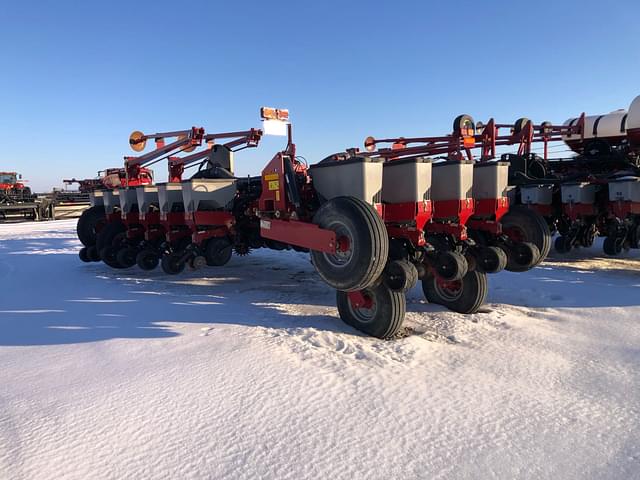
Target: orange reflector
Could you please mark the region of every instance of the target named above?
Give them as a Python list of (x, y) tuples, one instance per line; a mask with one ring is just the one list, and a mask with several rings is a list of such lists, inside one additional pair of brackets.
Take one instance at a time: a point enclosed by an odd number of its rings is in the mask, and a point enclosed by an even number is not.
[(276, 109), (276, 114), (278, 119), (282, 121), (288, 120), (289, 118), (289, 113), (288, 109)]
[(475, 138), (472, 136), (464, 136), (463, 138), (463, 142), (464, 148), (473, 148), (475, 145)]
[(268, 107), (261, 107), (260, 113), (262, 119), (269, 120), (276, 120), (285, 121), (289, 119), (289, 113), (288, 109), (279, 109)]
[(276, 113), (276, 108), (262, 107), (260, 112), (262, 120), (263, 119), (275, 119), (277, 118)]

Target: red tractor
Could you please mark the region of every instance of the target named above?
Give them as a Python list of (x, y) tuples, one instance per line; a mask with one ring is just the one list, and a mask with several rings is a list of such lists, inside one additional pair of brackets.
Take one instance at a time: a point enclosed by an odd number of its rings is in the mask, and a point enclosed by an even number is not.
[(16, 199), (20, 199), (25, 198), (30, 199), (32, 198), (31, 189), (23, 183), (19, 181), (22, 177), (15, 172), (0, 172), (0, 195), (10, 197)]
[(37, 219), (39, 214), (38, 206), (36, 202), (37, 196), (33, 194), (30, 188), (20, 181), (22, 176), (14, 172), (0, 172), (0, 219), (4, 219), (11, 215), (18, 215), (27, 218)]

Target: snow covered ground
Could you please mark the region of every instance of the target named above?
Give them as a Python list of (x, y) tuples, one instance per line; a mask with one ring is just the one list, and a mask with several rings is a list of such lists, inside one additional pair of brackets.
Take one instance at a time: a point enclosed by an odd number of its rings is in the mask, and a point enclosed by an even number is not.
[(365, 479), (454, 478), (640, 479), (640, 256), (617, 260), (591, 259), (599, 250), (577, 252), (568, 260), (554, 259), (526, 274), (503, 273), (490, 277), (490, 299), (483, 313), (465, 317), (425, 303), (418, 288), (409, 294), (406, 338), (387, 342), (364, 337), (340, 322), (334, 304), (334, 293), (319, 281), (304, 254), (261, 251), (244, 258), (234, 257), (228, 266), (170, 278), (159, 271), (114, 271), (102, 264), (82, 264), (76, 256), (79, 246), (72, 221), (0, 225), (0, 479), (303, 478)]

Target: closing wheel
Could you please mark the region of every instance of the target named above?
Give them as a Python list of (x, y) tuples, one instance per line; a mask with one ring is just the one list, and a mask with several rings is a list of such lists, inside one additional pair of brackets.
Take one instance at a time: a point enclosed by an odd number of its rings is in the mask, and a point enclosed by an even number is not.
[(552, 239), (549, 227), (544, 218), (537, 212), (523, 205), (515, 205), (510, 208), (509, 212), (502, 217), (500, 221), (504, 232), (513, 242), (528, 242), (532, 243), (538, 248), (539, 256), (535, 266), (542, 262), (548, 255), (551, 249)]
[(97, 262), (101, 261), (99, 253), (96, 246), (94, 244), (93, 246), (87, 247), (87, 255), (91, 262)]
[(469, 269), (469, 266), (466, 258), (462, 255), (456, 252), (445, 251), (439, 254), (435, 259), (434, 266), (439, 276), (446, 280), (458, 280), (464, 277)]
[(335, 232), (337, 241), (336, 253), (327, 253), (311, 250), (311, 256), (315, 269), (324, 281), (336, 290), (349, 291), (362, 290), (374, 284), (383, 272), (388, 257), (389, 243), (385, 226), (378, 214), (371, 206), (356, 198), (350, 197), (336, 197), (323, 204), (314, 217), (313, 222), (323, 228)]
[(615, 256), (619, 255), (622, 251), (623, 243), (623, 239), (613, 236), (609, 236), (605, 238), (603, 245), (603, 249), (605, 253), (610, 256)]
[(230, 241), (225, 238), (213, 238), (207, 242), (205, 252), (206, 264), (209, 266), (223, 266), (230, 261), (233, 251), (233, 247)]
[(142, 249), (136, 256), (136, 265), (143, 270), (148, 271), (153, 270), (157, 267), (160, 262), (160, 258), (158, 254), (154, 251), (150, 249)]
[(88, 248), (86, 247), (82, 247), (79, 252), (79, 256), (80, 260), (86, 263), (92, 262), (88, 254)]
[(412, 289), (417, 284), (418, 276), (418, 272), (416, 268), (412, 263), (405, 259), (400, 260), (395, 260), (388, 263), (384, 272), (384, 283), (392, 290), (402, 292)]
[(108, 246), (103, 248), (100, 252), (100, 257), (103, 262), (107, 265), (112, 268), (118, 269), (125, 268), (117, 261), (117, 254), (119, 250), (117, 247), (112, 246)]
[(124, 247), (117, 251), (116, 255), (116, 259), (119, 264), (124, 268), (129, 268), (135, 265), (136, 263), (137, 249), (133, 247)]
[(87, 247), (95, 245), (97, 233), (100, 227), (105, 221), (105, 215), (104, 208), (100, 206), (93, 206), (84, 211), (79, 218), (76, 226), (77, 235), (82, 244)]
[(337, 304), (339, 315), (345, 323), (368, 335), (383, 339), (390, 338), (397, 334), (401, 327), (404, 320), (406, 309), (406, 299), (403, 292), (392, 291), (383, 282), (378, 285), (354, 292), (337, 291)]
[(554, 243), (554, 247), (557, 252), (561, 254), (565, 254), (572, 250), (572, 243), (569, 237), (563, 235), (556, 238)]
[(540, 262), (538, 262), (540, 255), (538, 248), (533, 243), (527, 242), (515, 243), (511, 248), (508, 249), (507, 256), (507, 264), (505, 268), (507, 271), (516, 272), (522, 272), (527, 271), (536, 266)]
[(442, 305), (456, 312), (466, 314), (476, 313), (486, 300), (488, 289), (488, 283), (486, 274), (476, 270), (468, 272), (461, 280), (450, 281), (446, 281), (432, 274), (425, 275), (422, 280), (422, 285), (423, 291), (428, 302)]
[(485, 273), (498, 273), (506, 268), (508, 261), (508, 257), (506, 253), (502, 248), (491, 246), (481, 248), (476, 256), (476, 263), (478, 268)]
[(185, 267), (185, 262), (181, 260), (182, 255), (177, 253), (172, 253), (163, 256), (161, 262), (161, 266), (163, 271), (168, 274), (173, 275), (179, 274), (183, 271)]
[(112, 246), (116, 237), (126, 231), (126, 227), (123, 223), (119, 221), (115, 221), (107, 224), (101, 229), (96, 238), (96, 246), (97, 250), (101, 253), (103, 249), (109, 246)]

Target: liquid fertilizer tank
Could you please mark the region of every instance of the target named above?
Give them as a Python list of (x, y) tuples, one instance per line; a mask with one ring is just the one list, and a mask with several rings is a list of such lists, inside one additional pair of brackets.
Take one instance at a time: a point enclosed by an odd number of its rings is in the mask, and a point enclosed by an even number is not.
[[(640, 96), (637, 96), (631, 103), (628, 109), (618, 109), (607, 114), (586, 116), (584, 126), (584, 140), (577, 134), (570, 134), (563, 137), (564, 142), (575, 152), (589, 154), (591, 150), (600, 153), (607, 153), (613, 148), (628, 145), (633, 149), (640, 150)], [(563, 125), (574, 126), (580, 119), (576, 117), (567, 120)]]

